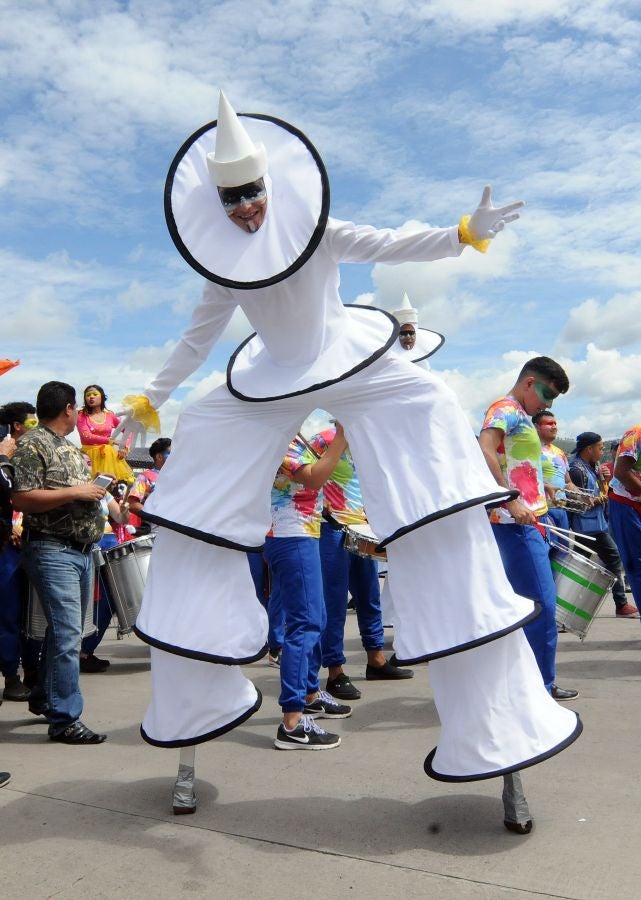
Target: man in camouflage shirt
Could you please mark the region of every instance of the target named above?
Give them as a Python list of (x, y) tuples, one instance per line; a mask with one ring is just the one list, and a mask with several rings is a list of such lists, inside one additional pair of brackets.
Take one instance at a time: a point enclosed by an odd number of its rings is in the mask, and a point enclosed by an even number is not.
[(38, 683), (30, 698), (29, 707), (32, 712), (48, 718), (50, 739), (67, 744), (95, 744), (104, 742), (106, 735), (94, 733), (79, 720), (84, 705), (79, 683), (79, 651), (84, 614), (92, 595), (93, 579), (92, 546), (102, 535), (105, 523), (98, 503), (107, 491), (92, 482), (81, 452), (65, 438), (76, 426), (77, 411), (74, 387), (54, 380), (40, 387), (36, 403), (39, 425), (23, 436), (14, 456), (14, 507), (24, 513), (24, 540), (23, 561), (29, 578), (39, 595), (48, 625)]

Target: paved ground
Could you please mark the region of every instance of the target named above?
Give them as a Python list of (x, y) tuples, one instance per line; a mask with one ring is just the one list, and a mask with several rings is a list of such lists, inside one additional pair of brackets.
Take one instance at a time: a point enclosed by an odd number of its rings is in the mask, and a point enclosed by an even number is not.
[(501, 900), (541, 897), (623, 900), (641, 895), (639, 788), (641, 633), (639, 621), (615, 620), (609, 611), (598, 620), (584, 643), (569, 635), (561, 635), (558, 656), (558, 683), (580, 689), (581, 697), (574, 705), (585, 723), (584, 735), (566, 752), (524, 773), (525, 788), (537, 824), (531, 836), (517, 837), (503, 830), (499, 780), (451, 787), (424, 776), (422, 760), (437, 741), (438, 722), (427, 686), (427, 667), (419, 667), (412, 682), (367, 683), (353, 615), (348, 616), (349, 670), (364, 692), (352, 718), (335, 724), (345, 738), (340, 749), (323, 753), (279, 753), (271, 747), (278, 719), (278, 673), (262, 661), (248, 668), (266, 698), (261, 709), (246, 725), (197, 750), (197, 814), (175, 819), (170, 804), (178, 752), (151, 748), (140, 740), (137, 727), (146, 706), (149, 680), (147, 648), (134, 638), (105, 640), (104, 652), (113, 661), (108, 674), (82, 676), (88, 725), (109, 732), (109, 742), (97, 747), (68, 747), (47, 742), (45, 726), (18, 703), (5, 703), (0, 710), (0, 768), (12, 771), (12, 783), (0, 792), (0, 895), (4, 898), (94, 898), (261, 897), (359, 898), (380, 897)]

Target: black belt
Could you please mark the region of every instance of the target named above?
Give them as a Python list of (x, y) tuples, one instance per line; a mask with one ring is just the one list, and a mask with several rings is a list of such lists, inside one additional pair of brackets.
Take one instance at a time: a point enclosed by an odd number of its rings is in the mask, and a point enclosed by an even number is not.
[(26, 540), (30, 542), (33, 541), (49, 541), (61, 544), (76, 550), (82, 553), (89, 553), (92, 549), (94, 545), (93, 541), (85, 543), (75, 540), (69, 537), (55, 536), (31, 528), (26, 531)]
[(343, 525), (336, 520), (330, 513), (323, 511), (322, 515), (323, 523), (328, 525), (334, 530), (343, 531)]

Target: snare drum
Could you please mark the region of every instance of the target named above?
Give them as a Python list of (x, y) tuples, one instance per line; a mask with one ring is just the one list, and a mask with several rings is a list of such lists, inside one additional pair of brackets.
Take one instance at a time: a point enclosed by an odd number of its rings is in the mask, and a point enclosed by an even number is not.
[(574, 551), (557, 549), (552, 553), (551, 563), (556, 585), (556, 621), (558, 625), (575, 634), (583, 641), (604, 600), (616, 580), (616, 576), (601, 566)]
[(387, 561), (386, 550), (380, 551), (376, 550), (379, 540), (367, 523), (360, 523), (345, 526), (344, 529), (345, 536), (344, 543), (345, 549), (358, 556), (372, 558), (378, 560)]
[[(47, 626), (47, 622), (40, 598), (34, 586), (30, 582), (25, 611), (24, 624), (24, 633), (27, 639), (42, 641), (45, 637)], [(98, 630), (95, 623), (96, 613), (96, 605), (93, 601), (93, 593), (88, 603), (83, 623), (82, 638), (90, 637)]]
[(153, 534), (128, 541), (103, 552), (104, 560), (104, 571), (110, 597), (118, 622), (118, 636), (131, 633), (141, 606), (153, 544)]

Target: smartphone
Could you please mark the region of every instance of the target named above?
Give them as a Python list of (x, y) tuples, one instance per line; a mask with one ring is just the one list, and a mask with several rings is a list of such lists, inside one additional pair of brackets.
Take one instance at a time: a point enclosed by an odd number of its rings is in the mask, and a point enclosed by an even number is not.
[(99, 474), (93, 479), (93, 483), (100, 487), (107, 489), (110, 485), (113, 479), (108, 475)]

